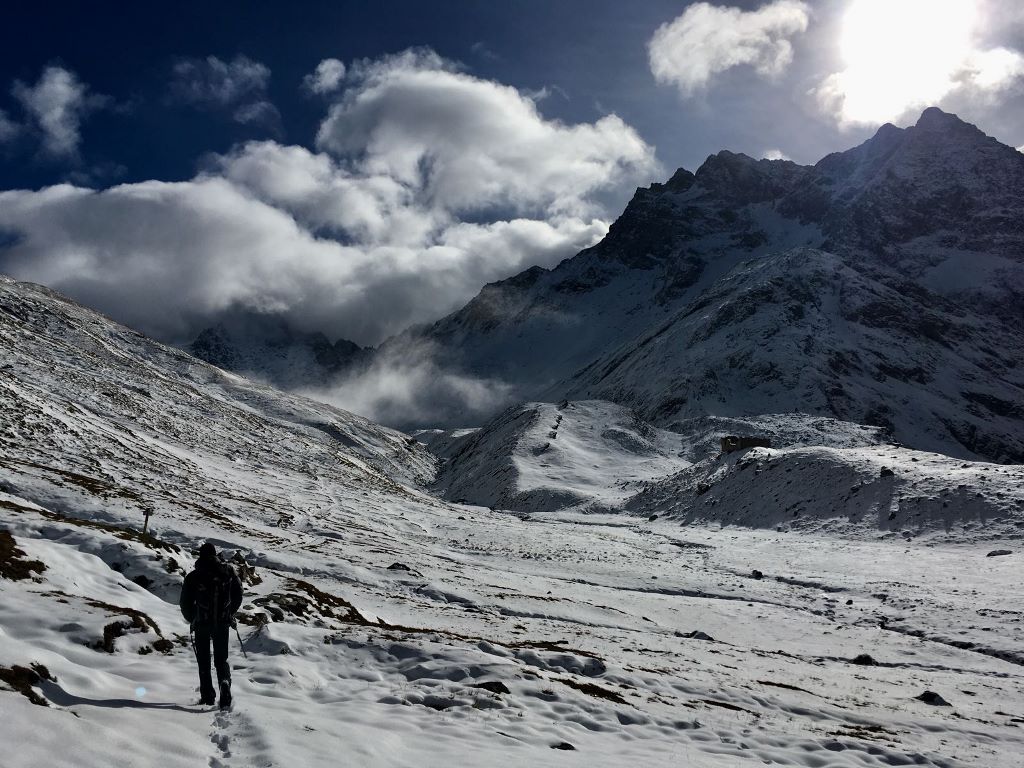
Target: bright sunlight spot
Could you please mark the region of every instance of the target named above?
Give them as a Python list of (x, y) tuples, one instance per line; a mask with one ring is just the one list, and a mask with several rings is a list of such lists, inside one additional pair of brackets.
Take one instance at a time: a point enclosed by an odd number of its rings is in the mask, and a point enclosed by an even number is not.
[(972, 57), (973, 35), (979, 17), (974, 0), (854, 0), (844, 18), (839, 45), (846, 69), (829, 77), (818, 94), (835, 109), (843, 122), (878, 124), (897, 118), (910, 108), (934, 104), (956, 87), (958, 77), (963, 75)]

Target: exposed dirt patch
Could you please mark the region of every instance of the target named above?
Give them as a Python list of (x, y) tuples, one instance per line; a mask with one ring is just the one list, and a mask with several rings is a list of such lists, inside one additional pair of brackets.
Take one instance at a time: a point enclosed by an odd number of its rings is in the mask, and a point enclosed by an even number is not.
[(765, 680), (758, 680), (757, 682), (763, 685), (794, 691), (805, 693), (815, 696), (819, 694), (815, 694), (805, 689), (792, 685)]
[(0, 666), (0, 681), (19, 693), (28, 698), (31, 703), (41, 706), (49, 706), (48, 701), (32, 689), (43, 680), (57, 681), (43, 664), (32, 663), (29, 668), (16, 665), (9, 667)]
[(92, 607), (99, 608), (115, 616), (119, 615), (129, 617), (105, 625), (102, 638), (91, 645), (95, 649), (114, 654), (116, 647), (116, 639), (125, 635), (134, 629), (144, 633), (151, 630), (160, 638), (154, 646), (161, 641), (171, 644), (164, 639), (159, 627), (153, 619), (143, 612), (136, 609), (117, 606), (100, 601), (92, 600), (87, 600), (86, 604)]
[(619, 693), (592, 683), (583, 683), (567, 678), (553, 678), (556, 680), (587, 695), (615, 703), (620, 704), (629, 704)]
[(702, 699), (701, 702), (708, 705), (732, 711), (743, 712), (747, 713), (755, 717), (760, 718), (760, 714), (751, 710), (731, 704), (731, 703), (708, 699)]
[[(342, 598), (323, 591), (314, 585), (298, 579), (288, 578), (285, 583), (288, 592), (276, 592), (253, 600), (254, 604), (263, 607), (274, 620), (280, 621), (284, 619), (286, 614), (299, 618), (307, 618), (314, 615), (360, 626), (375, 626), (350, 603)], [(243, 624), (251, 622), (243, 620)]]
[(12, 580), (23, 580), (33, 578), (33, 574), (40, 574), (46, 570), (45, 564), (40, 561), (26, 559), (25, 552), (17, 547), (13, 537), (8, 530), (0, 530), (0, 576)]

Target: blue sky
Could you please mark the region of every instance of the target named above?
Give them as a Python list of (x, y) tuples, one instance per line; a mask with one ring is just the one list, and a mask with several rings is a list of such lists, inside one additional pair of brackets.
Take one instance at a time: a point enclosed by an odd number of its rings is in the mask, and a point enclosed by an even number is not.
[(1011, 146), (1024, 146), (1024, 13), (1014, 0), (848, 0), (711, 3), (582, 1), (452, 2), (180, 3), (156, 11), (151, 4), (19, 4), (8, 10), (0, 35), (0, 190), (0, 259), (0, 271), (46, 283), (160, 338), (181, 343), (230, 310), (280, 314), (297, 326), (372, 344), (414, 322), (431, 320), (459, 306), (484, 284), (536, 263), (549, 267), (600, 237), (638, 185), (666, 179), (677, 166), (695, 169), (707, 155), (724, 148), (807, 163), (861, 142), (888, 119), (905, 126), (929, 103), (954, 111)]

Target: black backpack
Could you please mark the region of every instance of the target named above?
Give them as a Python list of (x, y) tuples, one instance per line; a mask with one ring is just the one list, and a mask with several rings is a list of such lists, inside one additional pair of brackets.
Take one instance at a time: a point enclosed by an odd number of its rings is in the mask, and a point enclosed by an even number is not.
[(196, 615), (195, 622), (207, 626), (230, 624), (231, 617), (231, 594), (232, 582), (235, 577), (230, 565), (219, 560), (211, 567), (196, 571), (195, 596)]

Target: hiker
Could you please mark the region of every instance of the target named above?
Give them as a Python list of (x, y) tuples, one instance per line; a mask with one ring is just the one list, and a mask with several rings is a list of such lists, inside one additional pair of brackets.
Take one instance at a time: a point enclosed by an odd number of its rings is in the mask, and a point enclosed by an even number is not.
[(229, 631), (234, 624), (233, 616), (242, 604), (242, 586), (239, 578), (231, 566), (219, 558), (213, 543), (207, 542), (201, 546), (194, 570), (185, 577), (180, 599), (180, 609), (194, 634), (193, 646), (199, 669), (201, 704), (210, 705), (216, 703), (216, 693), (212, 683), (210, 660), (211, 641), (220, 697), (219, 705), (222, 710), (228, 708), (232, 701), (230, 667), (227, 660)]

